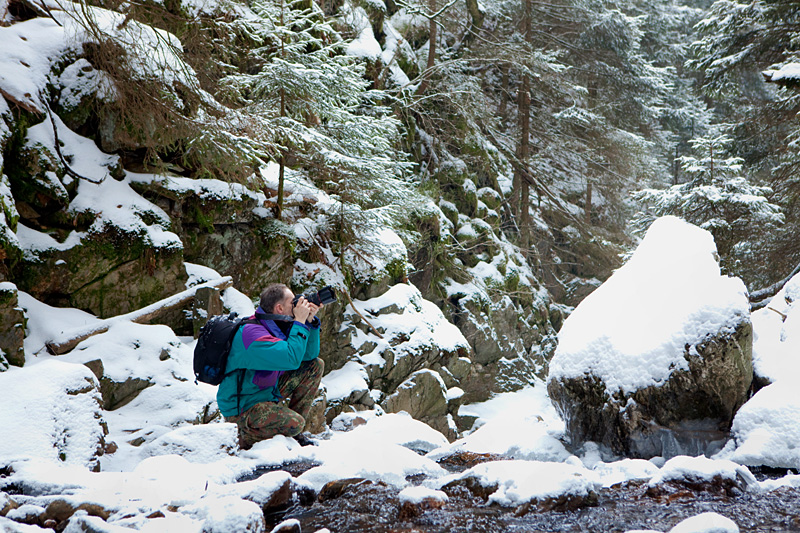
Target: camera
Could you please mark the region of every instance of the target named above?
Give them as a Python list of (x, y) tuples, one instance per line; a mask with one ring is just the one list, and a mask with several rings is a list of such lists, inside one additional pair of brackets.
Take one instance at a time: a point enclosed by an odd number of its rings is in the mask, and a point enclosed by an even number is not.
[(334, 289), (330, 286), (326, 286), (318, 291), (301, 295), (295, 296), (292, 302), (293, 306), (296, 305), (300, 298), (303, 297), (308, 301), (316, 305), (328, 304), (336, 301), (336, 295)]

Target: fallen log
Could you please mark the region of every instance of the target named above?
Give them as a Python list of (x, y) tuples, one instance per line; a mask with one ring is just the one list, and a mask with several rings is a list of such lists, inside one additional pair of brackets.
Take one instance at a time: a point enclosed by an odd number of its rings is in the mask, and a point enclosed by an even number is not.
[(59, 339), (53, 339), (45, 343), (46, 350), (53, 355), (62, 355), (72, 350), (81, 342), (93, 336), (106, 332), (114, 322), (127, 321), (145, 324), (165, 312), (183, 306), (193, 300), (197, 291), (203, 288), (215, 288), (223, 290), (232, 286), (232, 278), (227, 276), (222, 278), (203, 283), (134, 311), (105, 319), (87, 328), (78, 328), (62, 333)]

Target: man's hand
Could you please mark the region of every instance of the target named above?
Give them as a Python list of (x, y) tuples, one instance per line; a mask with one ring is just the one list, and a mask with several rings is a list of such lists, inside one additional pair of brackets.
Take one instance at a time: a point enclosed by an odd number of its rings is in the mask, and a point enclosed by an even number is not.
[(293, 312), (295, 320), (299, 322), (304, 323), (308, 320), (312, 310), (311, 308), (315, 306), (309, 302), (302, 296), (298, 301), (294, 307)]
[(312, 322), (314, 318), (319, 311), (323, 306), (323, 303), (318, 306), (310, 302), (308, 302), (308, 304), (310, 308), (310, 312), (307, 318), (306, 323), (308, 323)]

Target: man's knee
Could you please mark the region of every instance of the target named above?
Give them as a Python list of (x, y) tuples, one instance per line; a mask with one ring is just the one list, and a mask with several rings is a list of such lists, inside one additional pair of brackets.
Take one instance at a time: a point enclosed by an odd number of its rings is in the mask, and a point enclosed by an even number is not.
[(301, 433), (305, 425), (305, 420), (300, 416), (292, 417), (292, 420), (287, 420), (286, 424), (282, 427), (280, 433), (288, 437), (293, 437)]
[(323, 376), (322, 375), (325, 371), (325, 361), (324, 361), (318, 357), (316, 359), (312, 359), (311, 362), (312, 363), (311, 370), (315, 375)]

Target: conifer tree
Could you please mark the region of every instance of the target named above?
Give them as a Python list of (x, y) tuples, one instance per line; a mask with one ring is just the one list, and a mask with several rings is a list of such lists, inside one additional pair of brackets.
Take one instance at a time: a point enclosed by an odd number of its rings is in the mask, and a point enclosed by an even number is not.
[(724, 134), (691, 140), (695, 155), (681, 157), (682, 169), (690, 181), (661, 190), (647, 189), (634, 193), (634, 198), (643, 203), (644, 209), (633, 219), (638, 231), (644, 231), (656, 217), (667, 215), (678, 216), (711, 232), (715, 239), (722, 266), (732, 273), (740, 274), (749, 273), (744, 263), (754, 259), (763, 236), (782, 224), (784, 219), (779, 207), (768, 200), (767, 196), (773, 192), (769, 188), (752, 185), (742, 174), (742, 159), (728, 154), (732, 139)]

